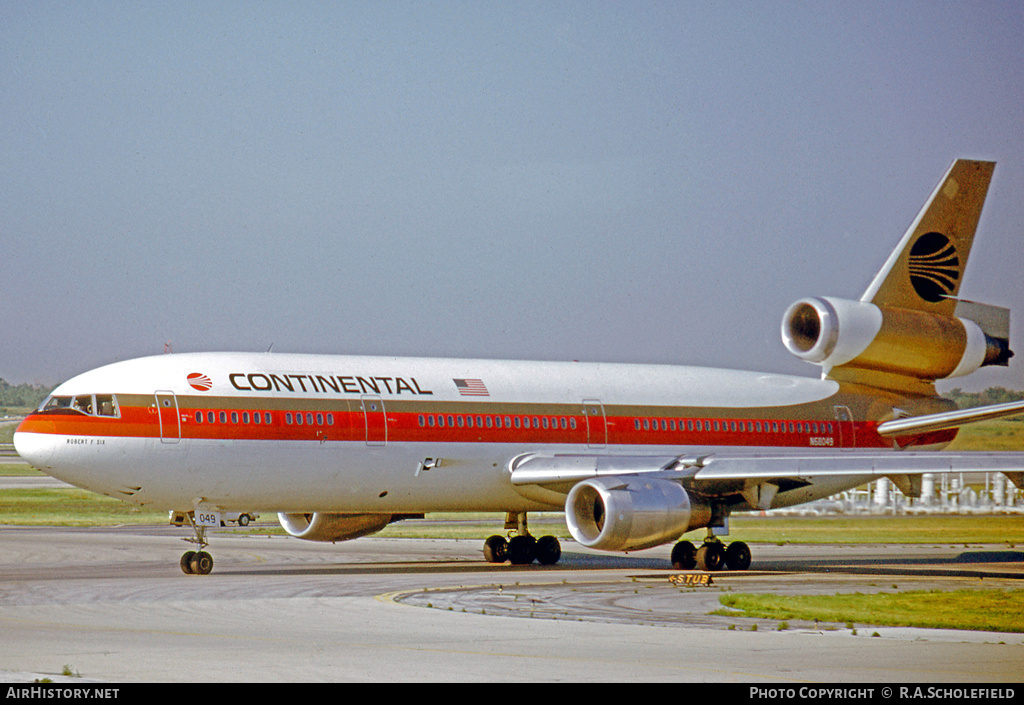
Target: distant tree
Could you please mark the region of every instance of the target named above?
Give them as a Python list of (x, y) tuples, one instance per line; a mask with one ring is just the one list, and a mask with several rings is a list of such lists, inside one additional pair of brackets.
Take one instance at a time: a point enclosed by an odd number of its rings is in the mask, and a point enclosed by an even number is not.
[(0, 377), (0, 407), (37, 407), (51, 391), (52, 387), (26, 384), (12, 385)]
[(954, 401), (959, 408), (968, 408), (991, 405), (1024, 400), (1024, 391), (1008, 390), (1002, 387), (991, 387), (981, 392), (965, 392), (959, 388), (955, 388), (946, 392), (943, 396)]

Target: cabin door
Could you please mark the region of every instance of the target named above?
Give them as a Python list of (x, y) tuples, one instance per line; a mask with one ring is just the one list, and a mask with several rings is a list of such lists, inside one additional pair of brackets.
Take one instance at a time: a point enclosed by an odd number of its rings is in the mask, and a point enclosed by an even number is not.
[(382, 398), (376, 395), (364, 395), (360, 398), (364, 416), (366, 431), (366, 445), (371, 446), (385, 446), (387, 441), (387, 424), (384, 406)]
[(848, 406), (833, 406), (838, 428), (839, 448), (851, 448), (855, 447), (855, 433), (852, 413)]
[(598, 400), (583, 400), (583, 413), (586, 419), (588, 438), (588, 447), (593, 448), (602, 448), (606, 446), (607, 442), (607, 426), (605, 414), (602, 403)]
[(155, 393), (161, 441), (166, 444), (175, 444), (179, 442), (181, 437), (181, 422), (176, 397), (173, 391), (156, 391)]

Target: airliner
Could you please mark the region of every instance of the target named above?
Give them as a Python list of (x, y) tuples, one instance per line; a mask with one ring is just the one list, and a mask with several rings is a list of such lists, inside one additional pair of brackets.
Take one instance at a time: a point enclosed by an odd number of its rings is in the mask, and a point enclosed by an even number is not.
[[(287, 533), (300, 539), (333, 542), (367, 536), (396, 521), (436, 512), (504, 512), (506, 530), (483, 541), (483, 558), (490, 562), (555, 564), (562, 554), (557, 537), (531, 535), (527, 514), (562, 510), (574, 541), (590, 549), (631, 552), (674, 542), (670, 559), (675, 570), (745, 570), (751, 563), (751, 550), (743, 541), (724, 542), (731, 513), (793, 507), (887, 476), (908, 496), (920, 496), (923, 473), (1000, 471), (1024, 489), (1024, 453), (944, 452), (962, 424), (1024, 413), (1024, 402), (962, 410), (936, 393), (935, 381), (969, 374), (983, 366), (1009, 364), (1009, 310), (956, 298), (995, 165), (987, 161), (955, 160), (859, 300), (819, 296), (796, 300), (782, 316), (782, 342), (796, 357), (820, 367), (820, 377), (803, 377), (687, 366), (228, 352), (162, 355), (113, 363), (65, 381), (19, 425), (13, 440), (20, 455), (53, 478), (134, 504), (169, 511), (189, 524), (195, 546), (179, 560), (184, 574), (205, 575), (213, 569), (206, 533), (228, 512), (275, 512)], [(707, 534), (699, 546), (681, 537), (702, 528)]]

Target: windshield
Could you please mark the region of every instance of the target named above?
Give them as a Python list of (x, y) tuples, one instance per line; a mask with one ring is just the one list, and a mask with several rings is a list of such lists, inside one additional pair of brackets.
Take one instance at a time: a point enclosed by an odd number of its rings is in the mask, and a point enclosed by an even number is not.
[(72, 396), (50, 396), (41, 404), (37, 412), (43, 414), (51, 413), (56, 414), (78, 413), (91, 416), (112, 417), (119, 417), (119, 410), (116, 398), (113, 394), (87, 394)]

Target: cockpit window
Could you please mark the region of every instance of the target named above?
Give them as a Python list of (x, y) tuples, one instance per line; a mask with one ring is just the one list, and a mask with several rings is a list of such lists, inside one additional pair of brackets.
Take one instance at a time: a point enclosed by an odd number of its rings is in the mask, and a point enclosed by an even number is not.
[(46, 399), (37, 411), (42, 414), (52, 413), (57, 414), (77, 413), (92, 416), (116, 418), (120, 416), (116, 396), (109, 394), (86, 394), (73, 396), (52, 396)]
[(96, 413), (98, 416), (113, 417), (119, 417), (119, 412), (118, 407), (114, 395), (102, 395), (96, 394)]

